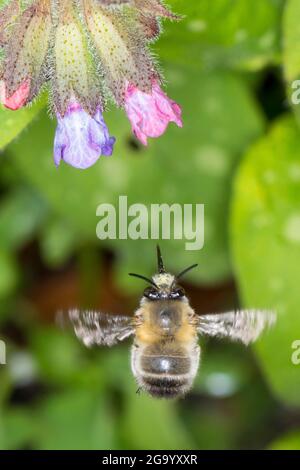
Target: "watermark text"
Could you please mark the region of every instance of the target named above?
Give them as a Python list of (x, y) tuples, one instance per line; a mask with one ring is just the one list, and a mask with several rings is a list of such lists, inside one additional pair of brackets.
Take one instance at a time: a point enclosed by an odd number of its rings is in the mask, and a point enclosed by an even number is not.
[(190, 251), (203, 249), (204, 243), (204, 204), (184, 204), (174, 203), (170, 205), (165, 203), (147, 205), (139, 203), (128, 205), (127, 196), (119, 196), (118, 207), (108, 203), (101, 204), (97, 207), (96, 214), (100, 219), (97, 224), (96, 231), (97, 237), (101, 240), (109, 239), (113, 240), (118, 239), (130, 239), (134, 240), (141, 239), (150, 239), (154, 240), (165, 239), (186, 240), (185, 248)]

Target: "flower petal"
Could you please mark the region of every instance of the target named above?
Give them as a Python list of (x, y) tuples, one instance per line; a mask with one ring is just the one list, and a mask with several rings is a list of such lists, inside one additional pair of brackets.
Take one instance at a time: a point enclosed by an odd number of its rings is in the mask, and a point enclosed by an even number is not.
[(161, 89), (158, 83), (154, 80), (153, 84), (151, 94), (143, 92), (133, 85), (129, 83), (127, 86), (125, 100), (125, 109), (132, 126), (133, 131), (137, 138), (145, 145), (147, 145), (147, 137), (159, 137), (164, 133), (169, 123), (170, 122), (174, 122), (180, 127), (182, 127), (181, 112), (180, 106), (168, 97)]
[(115, 141), (114, 137), (110, 137), (108, 130), (100, 110), (98, 109), (93, 118), (76, 103), (69, 106), (68, 110), (64, 117), (58, 116), (58, 124), (55, 137), (54, 148), (54, 162), (58, 166), (61, 160), (76, 168), (85, 169), (93, 165), (98, 160), (101, 155), (111, 155), (113, 151), (113, 146)]
[(20, 86), (10, 97), (6, 97), (5, 85), (2, 81), (0, 93), (0, 99), (3, 105), (7, 108), (11, 110), (16, 110), (20, 108), (26, 103), (30, 90), (30, 82), (28, 79), (27, 81), (23, 82)]

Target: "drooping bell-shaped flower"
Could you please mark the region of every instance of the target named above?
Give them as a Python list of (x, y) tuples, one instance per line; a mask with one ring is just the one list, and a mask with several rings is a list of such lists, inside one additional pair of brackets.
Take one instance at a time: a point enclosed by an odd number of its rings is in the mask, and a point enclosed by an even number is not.
[[(46, 60), (53, 28), (51, 20), (50, 4), (48, 0), (38, 0), (33, 2), (22, 11), (19, 1), (12, 1), (16, 6), (12, 16), (8, 15), (10, 4), (7, 5), (7, 10), (3, 12), (3, 18), (0, 14), (0, 25), (2, 21), (3, 34), (0, 37), (0, 44), (3, 48), (5, 56), (0, 79), (4, 82), (6, 96), (8, 100), (17, 93), (24, 95), (24, 104), (30, 102), (39, 92), (41, 87), (47, 76), (47, 66), (49, 66)], [(24, 90), (28, 88), (26, 99)]]
[(26, 102), (28, 98), (30, 91), (30, 83), (27, 79), (26, 81), (22, 83), (19, 87), (11, 96), (7, 96), (4, 82), (0, 82), (0, 102), (7, 108), (14, 111), (22, 107)]
[(179, 105), (168, 97), (162, 90), (157, 82), (154, 80), (150, 93), (144, 92), (142, 91), (132, 84), (128, 84), (125, 97), (125, 107), (127, 114), (132, 126), (132, 129), (137, 138), (145, 145), (147, 145), (147, 137), (159, 137), (164, 133), (169, 123), (170, 122), (174, 122), (180, 127), (182, 127), (181, 113), (181, 109)]
[(58, 121), (54, 144), (54, 162), (58, 166), (61, 160), (76, 168), (85, 169), (93, 165), (98, 160), (101, 155), (109, 156), (112, 154), (115, 138), (110, 136), (102, 115), (99, 108), (92, 118), (86, 111), (84, 111), (78, 103), (74, 103), (69, 106), (67, 111), (63, 117), (57, 115)]
[[(160, 35), (160, 18), (179, 19), (159, 0), (9, 0), (0, 11), (0, 44), (2, 63), (0, 60), (0, 99), (5, 106), (15, 110), (31, 102), (38, 94), (43, 85), (48, 85), (50, 89), (50, 108), (58, 120), (58, 128), (56, 136), (56, 164), (61, 159), (80, 168), (85, 168), (98, 159), (99, 155), (106, 152), (99, 135), (90, 147), (87, 138), (87, 129), (94, 128), (107, 130), (100, 112), (104, 110), (107, 100), (113, 100), (117, 106), (125, 108), (131, 121), (135, 134), (145, 143), (148, 136), (158, 136), (165, 130), (169, 121), (174, 121), (181, 124), (179, 107), (167, 97), (159, 87), (161, 78), (149, 51), (149, 44)], [(147, 117), (143, 105), (148, 101), (150, 106)], [(77, 156), (72, 140), (80, 143)], [(84, 158), (82, 150), (86, 144), (87, 154)], [(139, 112), (143, 115), (141, 120), (134, 115)], [(69, 146), (65, 146), (66, 136), (70, 139)], [(141, 105), (137, 112), (137, 101)], [(78, 107), (75, 113), (74, 102)], [(93, 144), (97, 150), (92, 152)]]

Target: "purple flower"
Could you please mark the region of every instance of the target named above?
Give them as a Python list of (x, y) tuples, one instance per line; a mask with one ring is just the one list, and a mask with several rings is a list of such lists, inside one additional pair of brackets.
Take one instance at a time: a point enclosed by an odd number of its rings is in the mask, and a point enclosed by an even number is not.
[(182, 127), (181, 112), (180, 106), (166, 95), (160, 87), (155, 79), (152, 84), (152, 88), (151, 93), (147, 93), (143, 92), (133, 85), (128, 83), (125, 96), (125, 109), (128, 117), (131, 123), (133, 132), (140, 141), (147, 146), (147, 137), (159, 137), (165, 132), (169, 122), (175, 122), (177, 126)]
[(81, 107), (78, 103), (72, 103), (69, 107), (64, 117), (57, 115), (58, 123), (54, 144), (54, 161), (57, 167), (62, 160), (74, 167), (81, 169), (85, 169), (91, 166), (98, 160), (101, 155), (109, 156), (112, 154), (115, 141), (115, 137), (110, 137), (109, 132), (99, 108), (93, 118), (85, 111)]

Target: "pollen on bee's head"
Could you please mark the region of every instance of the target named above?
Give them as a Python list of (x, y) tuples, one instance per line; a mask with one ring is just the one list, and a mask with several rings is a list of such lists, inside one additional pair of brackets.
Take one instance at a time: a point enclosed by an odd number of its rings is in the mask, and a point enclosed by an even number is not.
[(161, 273), (153, 276), (153, 280), (158, 287), (170, 287), (173, 283), (175, 279), (175, 276), (171, 274), (167, 273)]

